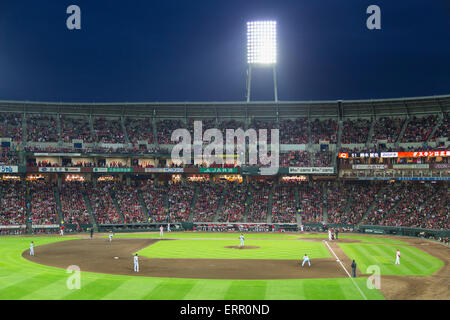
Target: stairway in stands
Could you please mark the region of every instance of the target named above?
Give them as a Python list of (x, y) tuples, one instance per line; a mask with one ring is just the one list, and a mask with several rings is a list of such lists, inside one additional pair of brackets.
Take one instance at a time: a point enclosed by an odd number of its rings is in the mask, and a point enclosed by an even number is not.
[(137, 187), (137, 195), (139, 203), (141, 206), (141, 210), (146, 218), (147, 222), (149, 218), (149, 211), (146, 205), (142, 195), (141, 192), (140, 188)]
[[(31, 233), (32, 231), (32, 224), (30, 221), (31, 213), (31, 196), (30, 192), (27, 192), (26, 195), (26, 203), (25, 205), (27, 217), (26, 220), (27, 232)], [(28, 209), (27, 203), (30, 204), (30, 206)]]
[(395, 147), (397, 147), (400, 145), (398, 144), (402, 142), (402, 139), (410, 121), (410, 120), (409, 116), (404, 122), (403, 126), (395, 143)]
[(327, 224), (328, 224), (328, 204), (327, 200), (328, 190), (326, 183), (323, 183), (322, 192), (322, 200), (324, 204), (322, 213), (323, 215), (323, 222)]
[(193, 196), (192, 201), (190, 205), (190, 213), (188, 221), (192, 223), (193, 221), (195, 211), (195, 207), (198, 197), (200, 186), (195, 186), (195, 191)]
[(272, 222), (272, 217), (273, 199), (273, 195), (274, 187), (276, 186), (272, 186), (270, 189), (268, 197), (268, 201), (267, 216), (267, 220), (266, 220), (268, 224), (271, 224)]
[(371, 204), (369, 206), (359, 222), (357, 224), (358, 228), (359, 227), (369, 214), (373, 210), (376, 203), (376, 200), (384, 194), (384, 191), (388, 188), (386, 187), (381, 187), (379, 191), (376, 196), (373, 200)]
[(128, 144), (130, 144), (130, 142), (127, 130), (126, 129), (125, 122), (125, 118), (126, 117), (122, 116), (120, 118), (121, 127), (124, 135), (125, 141)]
[(88, 211), (90, 218), (90, 223), (92, 224), (95, 231), (98, 232), (98, 226), (94, 216), (93, 212), (89, 198), (87, 194), (83, 193), (83, 197), (85, 201), (86, 207)]
[(245, 207), (243, 216), (243, 220), (245, 223), (248, 222), (248, 212), (250, 207), (252, 203), (254, 188), (253, 190), (252, 186), (249, 186), (249, 192), (246, 199), (245, 204), (246, 202), (246, 207)]
[(124, 221), (125, 223), (125, 218), (123, 213), (120, 207), (116, 198), (116, 196), (114, 190), (110, 189), (112, 190), (109, 190), (110, 195), (112, 199), (113, 203), (117, 210), (123, 222)]
[(57, 187), (55, 187), (54, 191), (56, 206), (57, 211), (59, 219), (58, 222), (60, 225), (63, 220), (64, 222), (64, 218), (62, 210), (60, 195), (59, 188)]
[(298, 187), (295, 187), (294, 190), (294, 195), (296, 206), (296, 214), (297, 224), (299, 227), (302, 223), (302, 219), (301, 214), (298, 214), (298, 209), (299, 209), (301, 205), (299, 193)]
[(218, 222), (220, 216), (222, 212), (222, 208), (225, 200), (225, 195), (227, 191), (227, 186), (226, 186), (223, 192), (220, 196), (217, 209), (216, 214), (213, 220), (213, 222)]

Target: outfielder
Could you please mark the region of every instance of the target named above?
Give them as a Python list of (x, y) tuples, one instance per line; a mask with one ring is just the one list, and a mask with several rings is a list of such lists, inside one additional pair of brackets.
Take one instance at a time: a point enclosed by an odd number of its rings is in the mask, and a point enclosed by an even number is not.
[(398, 248), (396, 254), (396, 259), (395, 264), (400, 264), (400, 252)]
[(302, 267), (303, 267), (306, 262), (308, 263), (309, 267), (311, 266), (309, 257), (308, 257), (306, 253), (303, 258)]
[(30, 245), (30, 256), (34, 256), (34, 242), (32, 241)]
[(138, 254), (136, 253), (134, 257), (134, 272), (139, 272), (139, 267)]
[(160, 238), (164, 237), (163, 236), (163, 227), (161, 224), (160, 229)]
[(242, 233), (240, 236), (240, 246), (243, 247), (244, 245), (244, 237)]

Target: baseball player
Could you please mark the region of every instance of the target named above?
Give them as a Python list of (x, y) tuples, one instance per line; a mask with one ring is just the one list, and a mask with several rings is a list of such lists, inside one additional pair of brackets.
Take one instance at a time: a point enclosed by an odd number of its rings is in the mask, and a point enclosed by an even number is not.
[(244, 237), (242, 233), (240, 236), (240, 246), (243, 247), (244, 245)]
[(112, 231), (111, 231), (108, 237), (109, 237), (109, 242), (113, 242), (112, 241), (113, 234)]
[(138, 254), (136, 253), (134, 257), (134, 272), (139, 272), (139, 267)]
[(34, 256), (34, 242), (32, 241), (30, 245), (30, 256)]
[(330, 228), (328, 231), (329, 241), (332, 241), (332, 232)]
[(170, 225), (170, 223), (168, 223), (167, 228), (167, 232), (171, 232)]
[(400, 264), (400, 252), (398, 248), (396, 254), (396, 259), (395, 264)]
[(60, 229), (60, 236), (63, 236), (64, 234), (64, 226), (61, 226)]
[(303, 258), (302, 267), (303, 267), (306, 262), (308, 263), (309, 267), (311, 266), (309, 257), (308, 257), (306, 253)]
[(160, 238), (164, 237), (163, 236), (163, 227), (161, 224), (160, 229)]

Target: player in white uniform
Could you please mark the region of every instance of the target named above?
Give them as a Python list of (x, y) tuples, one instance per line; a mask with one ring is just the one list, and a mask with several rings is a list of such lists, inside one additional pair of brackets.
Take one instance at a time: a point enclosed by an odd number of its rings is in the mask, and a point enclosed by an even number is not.
[(109, 237), (109, 242), (112, 242), (113, 233), (111, 231), (108, 237)]
[(32, 241), (30, 245), (30, 256), (34, 256), (34, 242)]
[(64, 230), (62, 226), (60, 229), (60, 236), (63, 236), (64, 234)]
[(400, 264), (400, 252), (398, 248), (396, 254), (396, 259), (395, 264)]
[(164, 237), (163, 236), (163, 227), (161, 224), (160, 229), (160, 238)]
[(332, 239), (332, 232), (330, 228), (328, 231), (329, 240), (331, 241)]
[(167, 232), (171, 232), (170, 225), (170, 223), (168, 223), (167, 228)]
[(308, 263), (309, 267), (311, 266), (309, 257), (308, 257), (306, 253), (303, 258), (302, 267), (303, 267), (306, 262)]
[(244, 237), (242, 233), (240, 236), (240, 246), (243, 247), (244, 245)]
[(134, 257), (134, 272), (139, 272), (139, 267), (138, 254), (136, 253)]

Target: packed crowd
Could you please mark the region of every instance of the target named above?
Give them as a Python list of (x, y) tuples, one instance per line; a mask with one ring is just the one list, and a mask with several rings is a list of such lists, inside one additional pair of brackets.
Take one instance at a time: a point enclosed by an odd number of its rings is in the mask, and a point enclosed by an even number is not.
[(195, 205), (194, 212), (194, 221), (199, 222), (210, 222), (214, 221), (219, 205), (221, 199), (224, 193), (225, 186), (222, 184), (218, 184), (212, 185), (208, 183), (204, 184), (200, 187), (201, 191), (200, 191)]
[(294, 120), (286, 119), (280, 120), (280, 144), (308, 144), (308, 120), (305, 118), (298, 118)]
[(0, 182), (0, 195), (1, 199), (0, 204), (0, 225), (25, 225), (27, 221), (26, 202), (26, 186), (19, 182)]
[(332, 119), (324, 120), (315, 119), (315, 120), (311, 122), (311, 143), (318, 144), (321, 140), (325, 141), (329, 141), (331, 143), (337, 143), (338, 128), (338, 124), (336, 120)]
[(5, 113), (1, 112), (0, 115), (0, 137), (8, 137), (12, 139), (12, 141), (21, 142), (23, 134), (22, 125), (22, 115), (17, 113)]
[(382, 195), (376, 198), (373, 208), (369, 211), (367, 217), (361, 222), (364, 224), (375, 225), (379, 225), (391, 211), (398, 203), (400, 199), (402, 194), (405, 192), (403, 184), (397, 184), (395, 185), (386, 187)]
[(123, 219), (115, 206), (112, 198), (110, 192), (114, 185), (113, 183), (105, 182), (99, 182), (96, 187), (89, 184), (87, 194), (88, 192), (90, 204), (95, 218), (98, 224), (112, 224), (123, 223)]
[(247, 202), (249, 190), (248, 185), (243, 183), (237, 184), (232, 183), (226, 185), (224, 192), (224, 199), (219, 218), (218, 220), (221, 222), (235, 222), (242, 221), (245, 210), (248, 204)]
[(445, 113), (442, 121), (443, 122), (438, 125), (437, 129), (430, 140), (430, 141), (434, 141), (439, 138), (447, 138), (444, 140), (448, 140), (448, 136), (450, 128), (449, 123), (449, 114), (447, 113)]
[(371, 124), (371, 121), (366, 119), (359, 119), (355, 120), (345, 120), (343, 123), (342, 134), (341, 139), (341, 143), (345, 144), (349, 144), (366, 143), (368, 139), (368, 136)]
[(397, 118), (382, 117), (377, 119), (374, 125), (374, 130), (373, 135), (372, 142), (375, 143), (379, 140), (387, 140), (388, 143), (395, 143), (401, 131), (405, 119)]
[(311, 163), (311, 160), (309, 151), (288, 151), (290, 152), (280, 153), (280, 166), (283, 167), (309, 167)]
[(104, 117), (94, 119), (94, 130), (97, 137), (97, 141), (100, 143), (109, 143), (120, 144), (125, 143), (125, 137), (124, 133), (122, 129), (121, 121), (118, 119), (115, 120), (106, 118)]
[(299, 187), (299, 200), (300, 212), (302, 219), (302, 223), (318, 223), (323, 222), (323, 210), (324, 206), (323, 193), (323, 183), (319, 182), (315, 182), (310, 185), (308, 184), (301, 184)]
[(73, 139), (81, 140), (85, 143), (91, 143), (95, 142), (94, 136), (91, 131), (88, 117), (81, 117), (77, 118), (65, 116), (66, 115), (60, 115), (61, 123), (61, 140), (66, 143), (71, 143)]
[(52, 183), (47, 182), (43, 181), (35, 181), (28, 184), (30, 190), (31, 198), (31, 212), (30, 219), (33, 225), (48, 225), (59, 224), (60, 221), (56, 205), (56, 199), (55, 190), (56, 186)]
[(267, 214), (269, 206), (269, 196), (272, 186), (264, 183), (255, 183), (251, 185), (252, 191), (252, 198), (251, 203), (248, 210), (247, 217), (247, 222), (267, 222)]
[(332, 165), (332, 161), (333, 153), (329, 151), (319, 151), (321, 152), (316, 152), (314, 153), (313, 166), (316, 167), (329, 167)]
[(171, 222), (175, 222), (188, 221), (190, 215), (193, 199), (195, 192), (195, 186), (191, 184), (182, 184), (178, 183), (169, 185), (167, 190), (168, 196), (168, 210)]
[(167, 187), (160, 186), (150, 182), (146, 182), (141, 184), (140, 188), (141, 194), (143, 198), (145, 204), (148, 209), (151, 222), (163, 222), (168, 221), (166, 208), (165, 207), (165, 202), (167, 194)]
[(76, 225), (89, 224), (90, 222), (90, 217), (83, 194), (85, 190), (84, 184), (77, 182), (67, 182), (62, 184), (60, 188), (60, 198), (61, 204), (62, 218), (65, 224), (78, 224)]
[(297, 206), (295, 196), (295, 190), (293, 187), (281, 186), (275, 186), (273, 192), (272, 215), (272, 223), (296, 223)]
[(150, 144), (154, 143), (154, 139), (153, 128), (151, 119), (146, 118), (138, 119), (127, 117), (125, 120), (125, 126), (129, 139), (132, 144), (136, 144), (140, 141), (145, 141)]
[(148, 219), (145, 215), (144, 211), (139, 200), (138, 189), (133, 186), (129, 186), (121, 184), (118, 184), (113, 187), (113, 192), (114, 196), (117, 201), (120, 210), (124, 218), (124, 223), (146, 223)]
[(171, 141), (172, 132), (177, 129), (184, 128), (185, 128), (185, 125), (179, 120), (163, 120), (157, 122), (157, 139), (159, 144), (174, 144), (178, 143), (176, 142)]
[(10, 149), (11, 148), (0, 147), (0, 166), (18, 165), (19, 163), (19, 157), (18, 152), (15, 151)]
[(426, 141), (433, 130), (435, 126), (437, 119), (436, 115), (431, 115), (419, 118), (415, 116), (408, 123), (401, 142), (421, 142)]
[(35, 142), (58, 142), (59, 138), (58, 128), (56, 119), (54, 116), (46, 115), (29, 115), (26, 122), (27, 124), (27, 140)]

